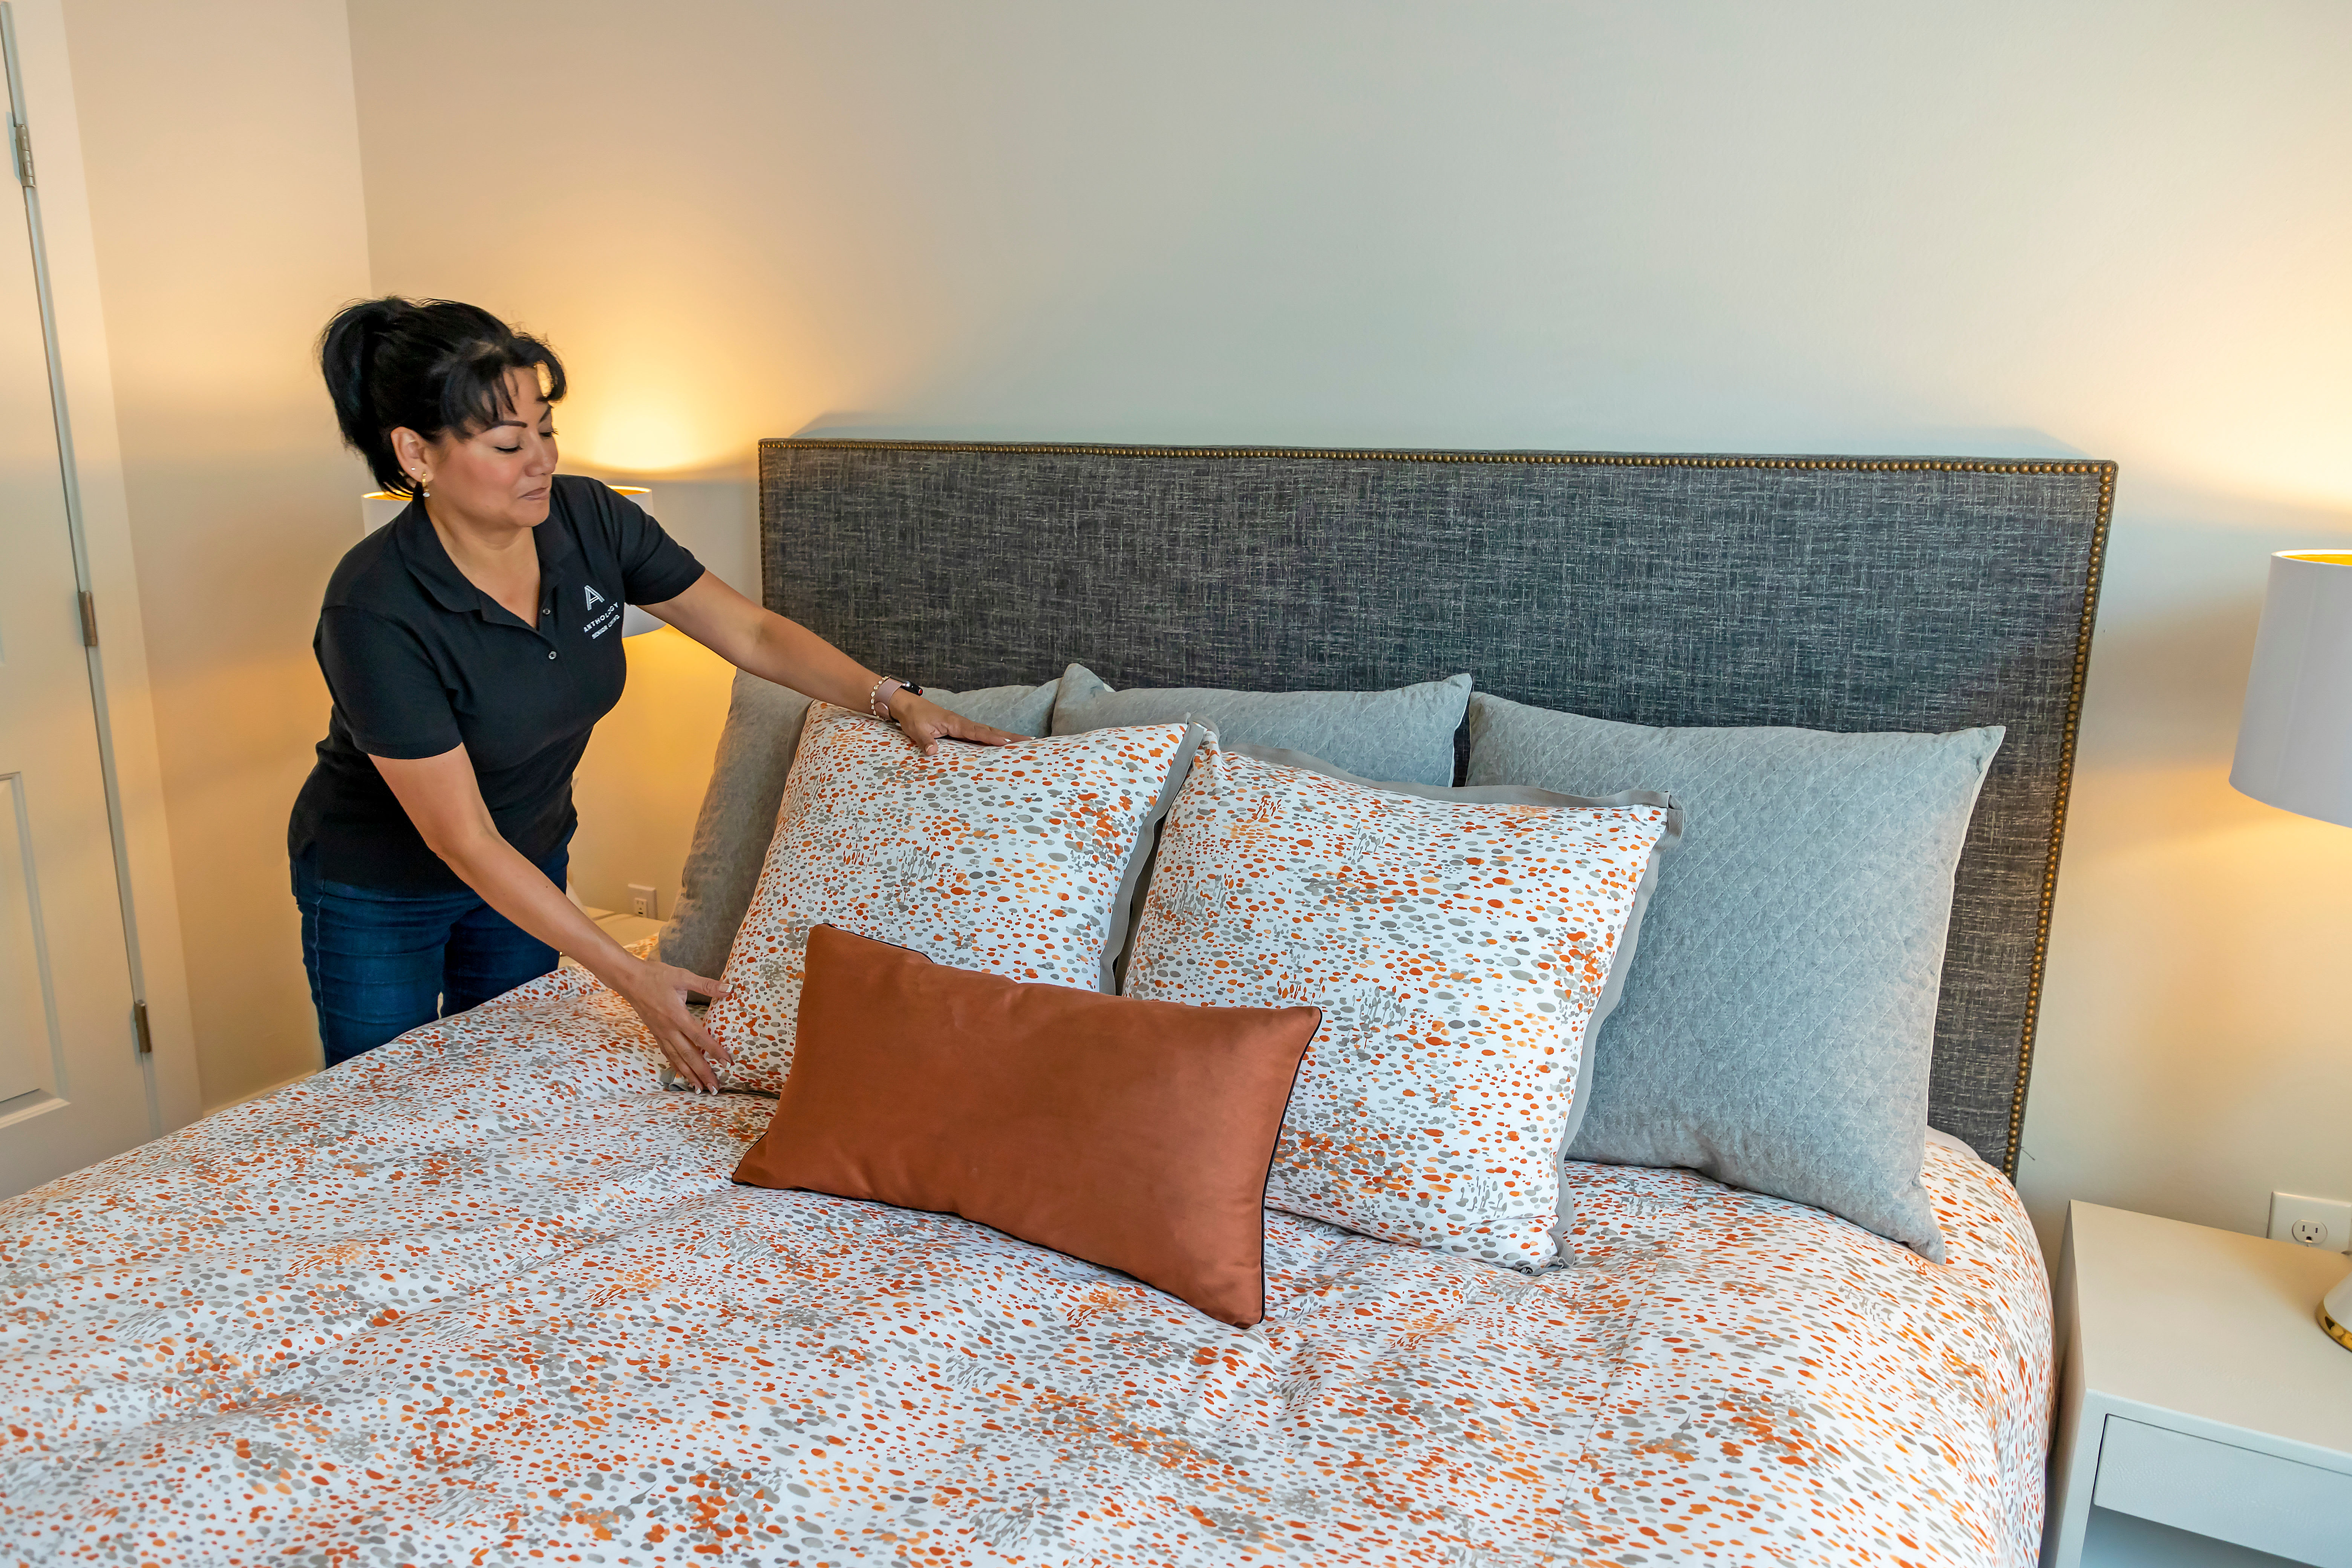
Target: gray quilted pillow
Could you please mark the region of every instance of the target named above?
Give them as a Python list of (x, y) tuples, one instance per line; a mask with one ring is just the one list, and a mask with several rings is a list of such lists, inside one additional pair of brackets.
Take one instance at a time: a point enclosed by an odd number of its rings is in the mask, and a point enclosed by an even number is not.
[[(719, 975), (754, 891), (773, 831), (783, 786), (796, 751), (810, 699), (740, 670), (734, 679), (730, 709), (686, 861), (673, 916), (660, 935), (661, 960), (708, 978)], [(933, 689), (926, 693), (943, 707), (992, 727), (1033, 737), (1045, 732), (1058, 682), (1032, 687), (1008, 686), (957, 693)]]
[(1111, 727), (1190, 720), (1215, 731), (1228, 746), (1244, 743), (1306, 752), (1360, 776), (1443, 787), (1454, 784), (1454, 742), (1473, 681), (1468, 674), (1388, 690), (1260, 692), (1185, 688), (1114, 689), (1081, 665), (1071, 664), (1060, 679), (1051, 730), (1057, 736)]
[(1663, 861), (1620, 1004), (1597, 1036), (1590, 1107), (1568, 1152), (1577, 1160), (1695, 1169), (1722, 1182), (1824, 1208), (1942, 1262), (1944, 1242), (1919, 1177), (1925, 1153), (1929, 1070), (1955, 868), (1982, 780), (2004, 732), (1998, 726), (1942, 734), (1843, 734), (1786, 728), (1654, 729), (1527, 707), (1480, 693), (1469, 706), (1471, 784), (1514, 783), (1595, 796), (1632, 787), (1668, 791), (1686, 814), (1682, 845)]

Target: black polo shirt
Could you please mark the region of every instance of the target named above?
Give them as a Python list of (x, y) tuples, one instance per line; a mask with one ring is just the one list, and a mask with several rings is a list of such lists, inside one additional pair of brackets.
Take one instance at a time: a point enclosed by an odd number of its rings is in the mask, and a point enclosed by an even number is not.
[(465, 886), (425, 842), (370, 759), (434, 757), (464, 744), (495, 824), (510, 845), (536, 862), (558, 848), (575, 824), (571, 781), (595, 722), (616, 704), (625, 686), (622, 605), (660, 603), (684, 593), (704, 568), (635, 504), (593, 479), (556, 476), (547, 519), (533, 532), (541, 574), (539, 624), (530, 626), (470, 582), (455, 564), (421, 505), (413, 504), (348, 552), (331, 577), (313, 645), (333, 700), (329, 731), (291, 815), (289, 853), (315, 852), (317, 875), (328, 880), (395, 891), (453, 891)]

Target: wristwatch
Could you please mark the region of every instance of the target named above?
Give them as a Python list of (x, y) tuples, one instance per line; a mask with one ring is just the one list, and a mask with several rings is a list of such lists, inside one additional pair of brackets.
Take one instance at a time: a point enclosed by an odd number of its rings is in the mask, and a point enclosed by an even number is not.
[(925, 695), (925, 687), (892, 677), (883, 677), (869, 695), (868, 711), (875, 717), (887, 720), (891, 718), (887, 706), (889, 698), (897, 692), (901, 690), (919, 697)]

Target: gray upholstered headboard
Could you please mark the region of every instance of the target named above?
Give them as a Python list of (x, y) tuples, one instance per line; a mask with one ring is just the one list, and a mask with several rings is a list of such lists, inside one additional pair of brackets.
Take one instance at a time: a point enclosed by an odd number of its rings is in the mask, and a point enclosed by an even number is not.
[(1131, 447), (792, 439), (761, 445), (761, 508), (765, 601), (881, 669), (953, 688), (1047, 679), (1075, 658), (1116, 684), (1376, 689), (1470, 670), (1482, 689), (1521, 701), (1650, 725), (1798, 725), (1838, 731), (1944, 731), (1993, 721), (2009, 727), (1958, 868), (1931, 1087), (1931, 1120), (2013, 1173), (2082, 687), (2116, 469), (2108, 462)]

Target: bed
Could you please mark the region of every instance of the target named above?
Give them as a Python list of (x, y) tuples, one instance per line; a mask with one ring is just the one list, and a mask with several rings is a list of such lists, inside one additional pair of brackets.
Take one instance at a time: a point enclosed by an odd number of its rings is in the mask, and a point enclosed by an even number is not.
[(770, 603), (892, 667), (953, 687), (1028, 677), (1077, 656), (1130, 683), (1378, 687), (1469, 668), (1510, 697), (1643, 721), (1942, 729), (1994, 719), (2011, 729), (1963, 855), (1937, 1043), (1927, 1184), (1950, 1252), (1943, 1266), (1824, 1213), (1672, 1170), (1572, 1164), (1574, 1257), (1529, 1274), (1267, 1213), (1267, 1320), (1237, 1331), (1119, 1276), (953, 1218), (729, 1182), (771, 1102), (665, 1093), (627, 1009), (580, 971), (565, 971), (277, 1094), (0, 1205), (0, 1561), (124, 1563), (2030, 1563), (2037, 1552), (2052, 1371), (2049, 1296), (2035, 1240), (2010, 1184), (2082, 668), (2114, 470), (2105, 464), (1171, 450), (781, 441), (762, 447), (762, 529)]

